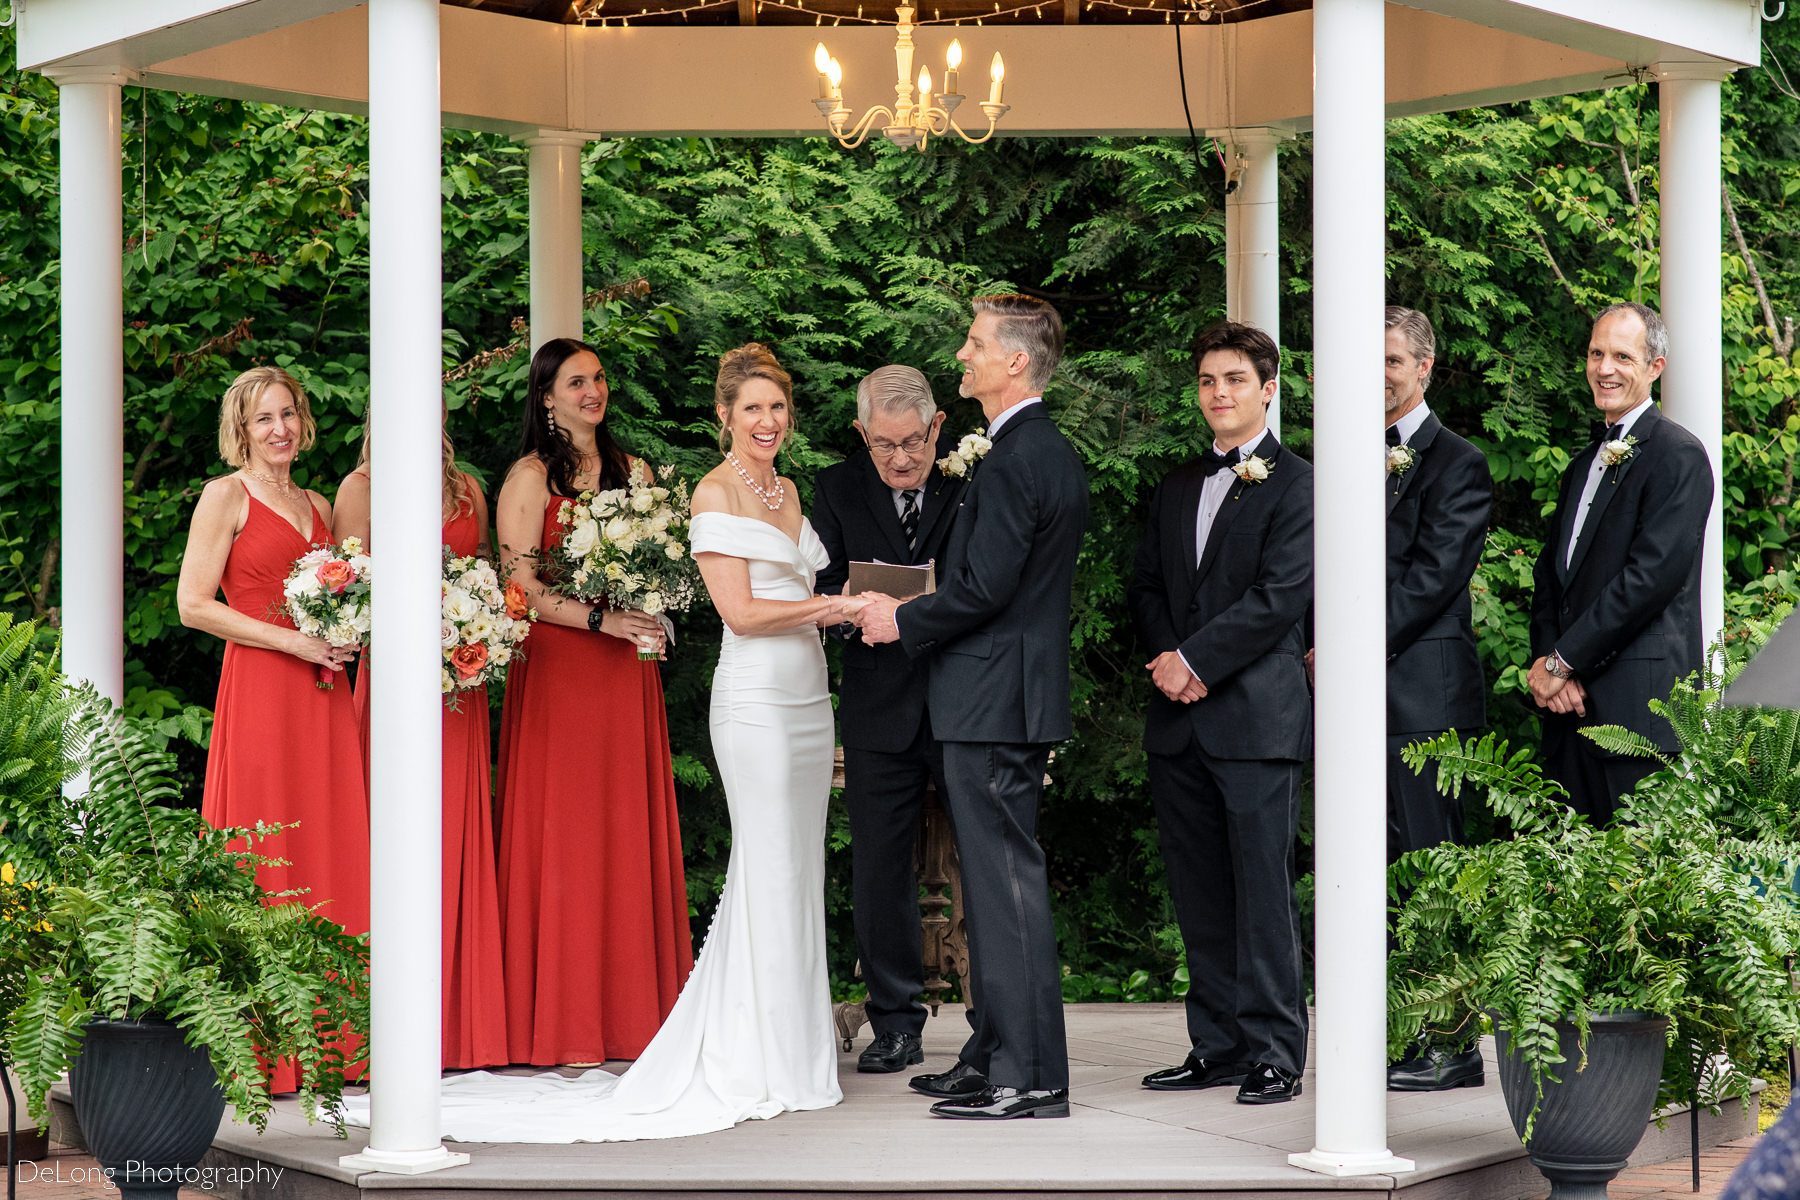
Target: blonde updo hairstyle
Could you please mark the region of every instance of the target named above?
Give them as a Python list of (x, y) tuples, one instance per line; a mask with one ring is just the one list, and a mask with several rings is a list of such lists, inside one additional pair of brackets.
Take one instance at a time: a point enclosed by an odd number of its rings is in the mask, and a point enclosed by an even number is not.
[(310, 411), (306, 395), (296, 380), (280, 367), (258, 366), (241, 373), (227, 389), (222, 400), (218, 441), (220, 457), (230, 466), (241, 469), (247, 467), (250, 460), (248, 427), (251, 416), (265, 393), (272, 385), (282, 385), (293, 397), (301, 425), (298, 453), (313, 448), (317, 437), (317, 424)]
[(715, 404), (725, 412), (721, 418), (718, 440), (721, 453), (729, 452), (731, 444), (728, 426), (740, 390), (751, 379), (760, 378), (775, 383), (781, 390), (788, 405), (787, 429), (790, 434), (797, 429), (798, 424), (793, 402), (792, 378), (766, 346), (752, 342), (722, 354), (715, 386)]

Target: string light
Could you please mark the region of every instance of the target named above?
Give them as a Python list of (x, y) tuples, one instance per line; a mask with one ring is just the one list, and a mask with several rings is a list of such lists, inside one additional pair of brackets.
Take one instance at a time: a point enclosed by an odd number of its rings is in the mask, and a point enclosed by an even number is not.
[[(627, 25), (633, 15), (641, 21), (651, 17), (680, 17), (686, 22), (690, 13), (733, 7), (738, 0), (701, 0), (683, 6), (653, 9), (641, 6), (638, 14), (610, 15), (602, 13), (606, 0), (577, 0), (572, 6), (575, 19), (584, 26), (595, 25), (601, 28)], [(941, 8), (933, 7), (933, 19), (916, 21), (915, 25), (961, 25), (968, 19), (981, 26), (988, 19), (1030, 14), (1042, 21), (1044, 8), (1054, 0), (1042, 0), (1005, 7), (996, 0), (993, 12), (973, 17), (943, 16)], [(808, 8), (804, 0), (756, 0), (755, 11), (759, 16), (767, 9), (790, 12), (814, 17), (815, 26), (823, 24), (823, 14), (815, 8)], [(833, 25), (895, 26), (895, 20), (868, 17), (859, 3), (855, 14), (833, 15)], [(1130, 11), (1164, 12), (1162, 8), (1127, 3), (1123, 0), (1083, 0), (1088, 11), (1097, 3)]]
[[(605, 0), (596, 0), (580, 13), (579, 18), (583, 26), (596, 25), (601, 28), (613, 27), (615, 21), (622, 27), (629, 27), (630, 16), (637, 16), (641, 21), (649, 16), (666, 17), (680, 16), (684, 22), (688, 22), (688, 14), (698, 12), (735, 6), (738, 0), (703, 0), (680, 7), (662, 8), (654, 10), (641, 6), (639, 14), (619, 15), (601, 15)], [(758, 0), (757, 11), (761, 11), (762, 5), (769, 0)]]

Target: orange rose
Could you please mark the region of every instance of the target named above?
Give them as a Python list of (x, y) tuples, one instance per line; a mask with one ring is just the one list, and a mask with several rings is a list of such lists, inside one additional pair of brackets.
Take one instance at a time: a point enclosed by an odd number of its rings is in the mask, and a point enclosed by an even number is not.
[(451, 664), (460, 679), (467, 680), (475, 676), (486, 666), (488, 659), (488, 650), (485, 644), (465, 644), (457, 647), (450, 655)]
[(316, 576), (325, 590), (334, 594), (342, 593), (356, 578), (354, 569), (345, 561), (333, 559), (321, 563), (316, 571)]
[(505, 587), (504, 602), (506, 615), (513, 620), (525, 619), (529, 612), (528, 598), (522, 586), (515, 581), (509, 581)]

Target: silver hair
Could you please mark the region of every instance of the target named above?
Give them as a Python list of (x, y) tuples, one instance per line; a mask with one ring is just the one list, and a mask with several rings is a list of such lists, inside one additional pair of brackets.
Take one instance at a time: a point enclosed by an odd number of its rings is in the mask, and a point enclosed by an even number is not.
[(1029, 359), (1024, 382), (1032, 391), (1041, 393), (1047, 385), (1064, 351), (1064, 328), (1060, 315), (1052, 305), (1038, 298), (1017, 294), (994, 294), (974, 298), (972, 305), (975, 314), (990, 313), (996, 317), (996, 329), (1000, 346), (1010, 353), (1025, 353)]
[[(1387, 329), (1401, 328), (1409, 353), (1419, 362), (1435, 358), (1435, 335), (1428, 318), (1418, 310), (1396, 305), (1385, 308), (1385, 325)], [(1429, 386), (1434, 367), (1426, 375), (1421, 384), (1422, 391)]]
[(1634, 302), (1623, 302), (1608, 306), (1596, 316), (1592, 327), (1597, 327), (1601, 320), (1609, 316), (1629, 311), (1639, 317), (1645, 328), (1646, 362), (1667, 358), (1669, 343), (1667, 327), (1660, 315), (1648, 306)]
[(886, 413), (916, 412), (927, 428), (938, 411), (933, 393), (926, 376), (913, 366), (891, 364), (879, 368), (865, 376), (857, 385), (856, 400), (858, 418), (866, 431), (876, 410)]

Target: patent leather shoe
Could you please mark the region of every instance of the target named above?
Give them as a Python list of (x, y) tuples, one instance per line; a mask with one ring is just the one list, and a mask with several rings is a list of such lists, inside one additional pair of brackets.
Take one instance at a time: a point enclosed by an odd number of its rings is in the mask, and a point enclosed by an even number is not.
[(1478, 1046), (1459, 1051), (1441, 1047), (1427, 1047), (1420, 1053), (1388, 1067), (1387, 1090), (1398, 1092), (1422, 1092), (1481, 1087), (1485, 1084), (1484, 1064)]
[(1007, 1119), (1065, 1117), (1069, 1115), (1069, 1094), (1067, 1089), (1027, 1091), (1004, 1087), (990, 1086), (968, 1097), (944, 1100), (930, 1107), (933, 1115), (955, 1119), (974, 1120), (1003, 1120)]
[(940, 1100), (967, 1097), (984, 1090), (989, 1086), (984, 1074), (960, 1060), (949, 1072), (916, 1076), (909, 1080), (909, 1086), (917, 1092)]
[(923, 1062), (922, 1040), (920, 1035), (894, 1031), (880, 1034), (859, 1055), (857, 1070), (861, 1073), (892, 1073)]
[(1252, 1069), (1252, 1063), (1209, 1062), (1190, 1055), (1179, 1066), (1159, 1070), (1142, 1078), (1142, 1087), (1153, 1090), (1196, 1090), (1242, 1083)]
[(1270, 1104), (1290, 1101), (1302, 1093), (1302, 1084), (1299, 1075), (1271, 1065), (1259, 1063), (1254, 1066), (1239, 1088), (1236, 1098), (1239, 1103), (1252, 1104)]

